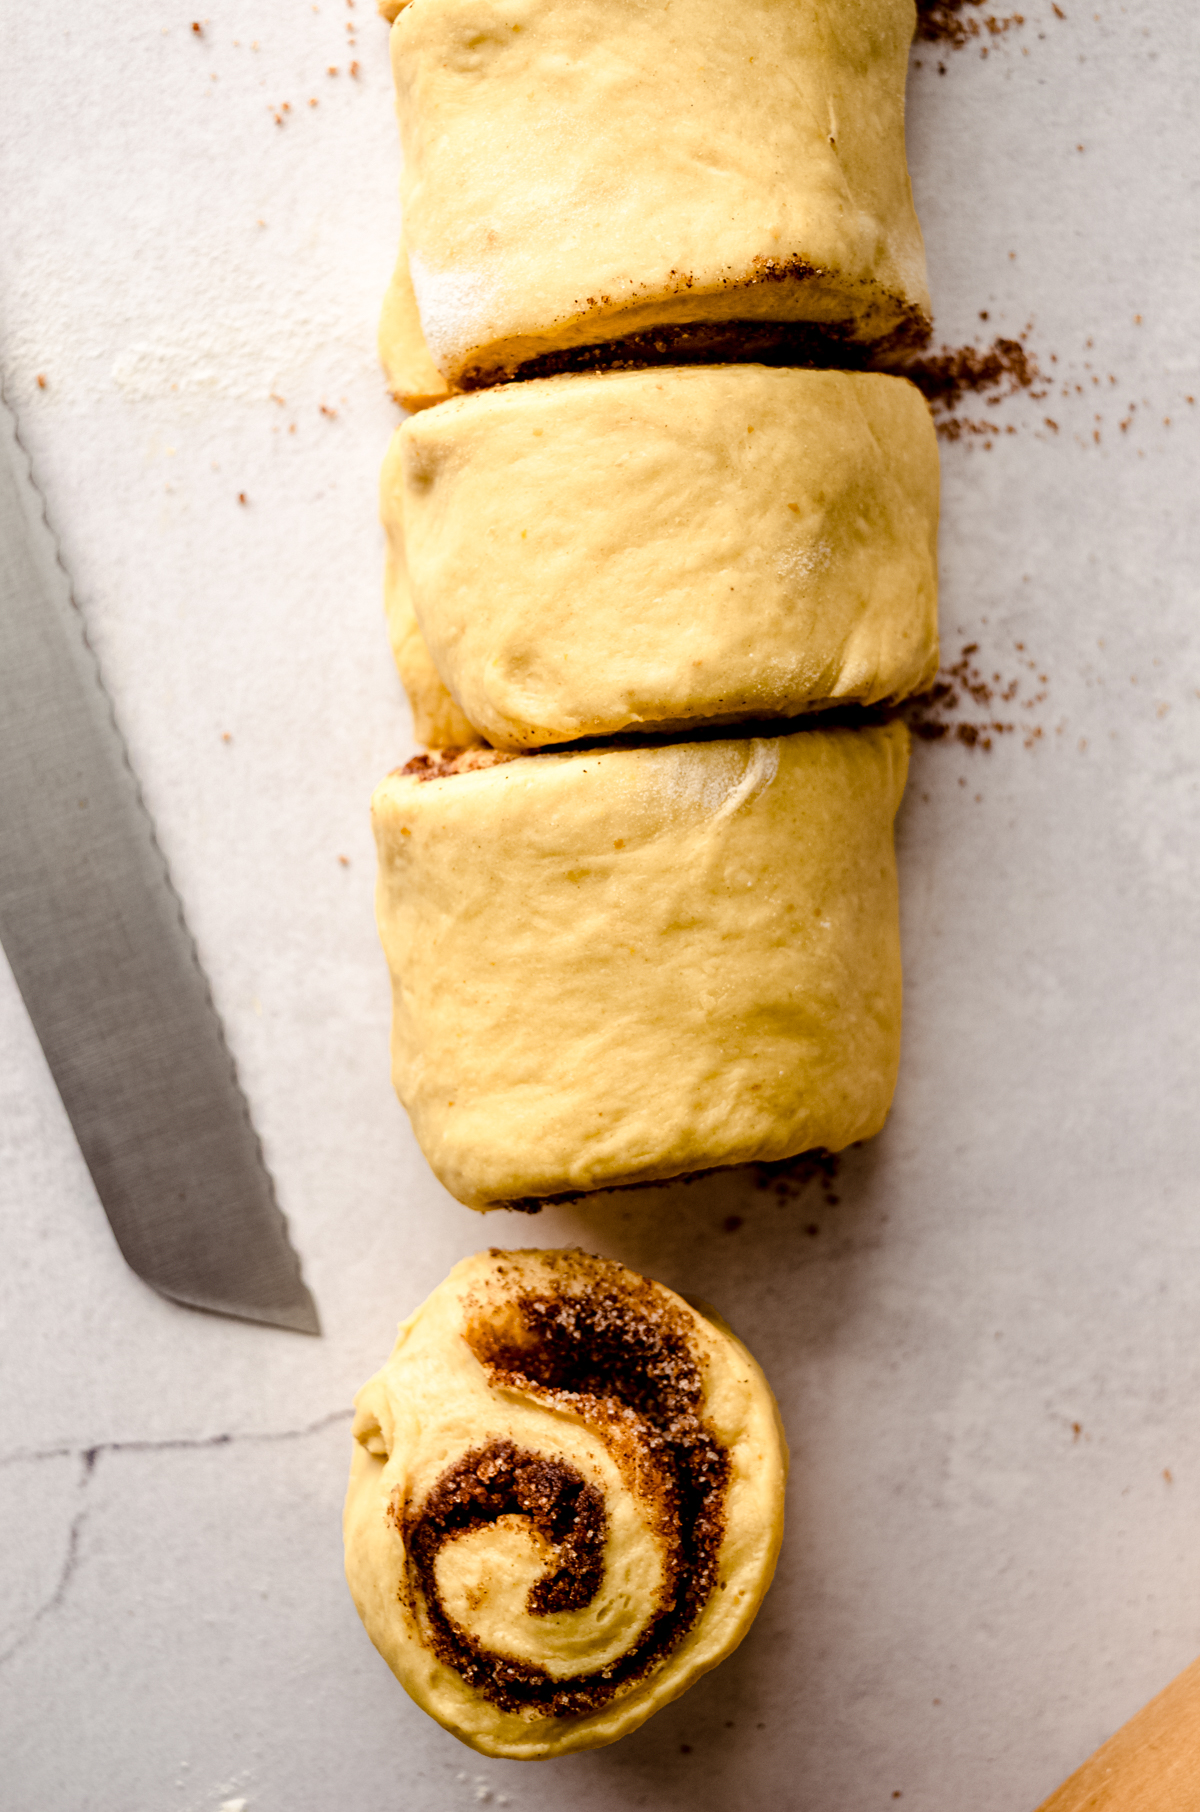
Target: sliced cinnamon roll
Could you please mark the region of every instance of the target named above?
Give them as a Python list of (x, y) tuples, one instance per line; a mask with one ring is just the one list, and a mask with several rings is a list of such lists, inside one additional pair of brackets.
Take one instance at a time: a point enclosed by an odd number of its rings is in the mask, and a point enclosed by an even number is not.
[(901, 976), (892, 822), (905, 786), (908, 732), (895, 725), (510, 756), (486, 749), (447, 763), (424, 758), (381, 783), (372, 802), (379, 861), (376, 915), (393, 982), (393, 1078), (422, 1148), (440, 1180), (460, 1201), (483, 1209), (791, 1155), (817, 1146), (836, 1151), (879, 1130), (889, 1108), (899, 1060)]
[(356, 1398), (354, 1455), (344, 1517), (347, 1580), (370, 1638), (414, 1700), (468, 1745), (490, 1756), (535, 1758), (608, 1744), (636, 1728), (732, 1651), (747, 1632), (772, 1577), (782, 1532), (787, 1451), (773, 1395), (758, 1365), (718, 1315), (611, 1261), (572, 1251), (491, 1251), (463, 1261), (401, 1329), (392, 1357)]
[(907, 55), (916, 19), (914, 0), (748, 0), (725, 8), (705, 0), (421, 0), (399, 12), (390, 38), (404, 157), (402, 199), (410, 268), (424, 335), (433, 363), (453, 389), (502, 381), (528, 362), (603, 342), (692, 336), (697, 323), (712, 332), (712, 358), (730, 324), (807, 323), (839, 342), (870, 344), (925, 337), (930, 317), (923, 248), (907, 172), (903, 129)]
[(836, 703), (872, 704), (919, 692), (937, 673), (938, 452), (929, 406), (913, 384), (888, 374), (733, 365), (551, 377), (460, 397), (407, 421), (395, 434), (382, 475), (381, 504), (396, 581), (404, 574), (432, 660), (467, 718), (493, 745), (528, 748), (639, 728), (662, 729), (802, 713)]

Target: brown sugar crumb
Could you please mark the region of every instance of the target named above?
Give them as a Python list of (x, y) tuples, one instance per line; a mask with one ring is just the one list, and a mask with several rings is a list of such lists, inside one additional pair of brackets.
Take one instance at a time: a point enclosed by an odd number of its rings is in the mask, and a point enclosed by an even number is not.
[(895, 368), (922, 391), (930, 405), (938, 432), (944, 439), (957, 440), (969, 433), (997, 433), (996, 424), (969, 421), (956, 412), (966, 395), (984, 395), (990, 405), (1021, 390), (1029, 390), (1041, 377), (1036, 360), (1026, 347), (1022, 338), (997, 337), (989, 347), (981, 348), (968, 344), (912, 359)]
[(756, 1190), (773, 1193), (780, 1203), (798, 1199), (818, 1179), (828, 1205), (837, 1205), (839, 1198), (832, 1188), (839, 1174), (841, 1155), (818, 1148), (783, 1160), (755, 1164), (751, 1167)]
[(449, 747), (441, 750), (421, 753), (413, 757), (398, 771), (403, 776), (411, 776), (423, 782), (450, 777), (460, 774), (488, 768), (521, 758), (514, 752), (483, 748), (460, 749)]
[(1034, 712), (1047, 700), (1047, 678), (1019, 641), (1013, 645), (1020, 664), (1040, 690), (1031, 690), (1031, 681), (1021, 674), (988, 673), (979, 664), (979, 643), (965, 643), (957, 660), (941, 669), (933, 687), (905, 703), (900, 712), (915, 737), (928, 742), (949, 740), (972, 750), (990, 751), (997, 737), (1023, 732), (1026, 748), (1043, 738), (1042, 727), (1021, 714)]
[(980, 17), (977, 12), (967, 13), (966, 7), (979, 8), (984, 0), (917, 0), (917, 38), (927, 41), (948, 43), (952, 48), (960, 48), (986, 34), (997, 37), (1025, 23), (1024, 14), (1015, 12), (1003, 18), (990, 15)]

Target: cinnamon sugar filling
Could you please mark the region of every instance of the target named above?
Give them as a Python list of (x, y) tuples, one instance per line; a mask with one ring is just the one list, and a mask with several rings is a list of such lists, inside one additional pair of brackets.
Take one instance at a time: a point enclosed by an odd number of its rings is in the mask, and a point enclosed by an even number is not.
[(626, 1654), (596, 1672), (555, 1678), (539, 1667), (489, 1650), (447, 1615), (439, 1597), (434, 1568), (443, 1544), (509, 1514), (525, 1516), (553, 1551), (551, 1565), (530, 1593), (526, 1608), (534, 1616), (587, 1607), (602, 1584), (608, 1521), (601, 1494), (570, 1463), (498, 1439), (463, 1456), (443, 1473), (420, 1505), (407, 1511), (395, 1503), (389, 1513), (401, 1529), (409, 1561), (405, 1590), (420, 1598), (435, 1654), (500, 1710), (566, 1719), (595, 1711), (662, 1661), (695, 1623), (717, 1584), (730, 1460), (703, 1418), (703, 1379), (683, 1313), (649, 1282), (614, 1286), (573, 1288), (571, 1254), (562, 1254), (562, 1288), (524, 1292), (473, 1314), (464, 1337), (494, 1383), (579, 1415), (626, 1465), (636, 1447), (639, 1491), (650, 1496), (651, 1521), (664, 1546), (664, 1583), (659, 1603), (643, 1635)]
[(750, 319), (669, 323), (610, 340), (560, 348), (526, 359), (514, 368), (477, 365), (463, 372), (456, 388), (468, 393), (500, 384), (568, 373), (641, 369), (694, 364), (752, 363), (791, 368), (863, 370), (892, 368), (897, 361), (927, 345), (931, 324), (921, 312), (911, 309), (899, 325), (883, 339), (867, 343), (855, 338), (855, 323), (836, 325), (754, 318)]

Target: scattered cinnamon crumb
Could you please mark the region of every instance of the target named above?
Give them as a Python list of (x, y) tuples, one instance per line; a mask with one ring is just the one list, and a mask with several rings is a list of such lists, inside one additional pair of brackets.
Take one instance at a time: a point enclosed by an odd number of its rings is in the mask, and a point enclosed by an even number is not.
[(322, 414), (331, 419), (336, 419), (337, 411), (322, 403), (319, 407)]
[[(963, 12), (966, 6), (977, 7), (983, 4), (983, 0), (917, 0), (918, 14), (917, 37), (922, 40), (948, 43), (952, 48), (961, 48), (972, 39), (976, 39), (987, 33), (996, 38), (1025, 23), (1024, 15), (1015, 12), (1003, 18), (990, 15), (983, 18)], [(945, 65), (938, 64), (939, 73), (945, 73)], [(986, 46), (980, 54), (987, 56)]]
[(936, 681), (926, 692), (906, 702), (901, 713), (915, 737), (928, 742), (951, 740), (967, 748), (989, 752), (998, 737), (1025, 731), (1025, 747), (1031, 747), (1044, 734), (1040, 725), (1000, 715), (1000, 707), (1008, 706), (1016, 714), (1035, 711), (1047, 699), (1047, 679), (1019, 642), (1013, 645), (1022, 663), (1042, 689), (1020, 698), (1023, 681), (1019, 673), (1006, 679), (996, 670), (989, 676), (978, 666), (979, 643), (965, 643), (958, 660), (942, 668)]
[(339, 854), (338, 859), (339, 864), (344, 867), (350, 867), (350, 858), (343, 854)]
[(1041, 376), (1035, 357), (1026, 348), (1023, 335), (1016, 339), (998, 336), (989, 347), (981, 348), (968, 344), (913, 359), (897, 368), (921, 389), (931, 407), (939, 435), (950, 440), (958, 440), (965, 434), (998, 432), (992, 423), (973, 422), (955, 413), (966, 394), (994, 393), (985, 398), (991, 407), (1021, 389), (1031, 389)]
[(756, 1189), (773, 1193), (780, 1203), (797, 1200), (814, 1180), (819, 1179), (828, 1206), (836, 1206), (840, 1200), (833, 1188), (839, 1173), (841, 1155), (822, 1150), (813, 1150), (785, 1160), (757, 1163), (751, 1166)]
[(224, 744), (229, 744), (232, 742), (232, 735), (228, 732), (223, 732), (221, 738)]
[(47, 381), (45, 375), (41, 373), (38, 373), (36, 379), (38, 387), (43, 390), (47, 387)]
[(496, 750), (490, 747), (475, 747), (464, 750), (454, 747), (447, 747), (442, 749), (419, 753), (411, 758), (403, 767), (395, 771), (398, 775), (414, 777), (419, 781), (426, 782), (503, 764), (520, 758), (513, 752)]
[(193, 21), (191, 25), (191, 29), (194, 34), (201, 37), (203, 34), (202, 26), (199, 22)]

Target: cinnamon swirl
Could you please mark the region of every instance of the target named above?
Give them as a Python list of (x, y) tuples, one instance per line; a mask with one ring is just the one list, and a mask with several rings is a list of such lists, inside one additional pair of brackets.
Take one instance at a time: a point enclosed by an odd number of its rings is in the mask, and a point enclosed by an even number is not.
[(370, 1637), (411, 1696), (460, 1739), (488, 1755), (533, 1758), (604, 1745), (633, 1730), (728, 1654), (745, 1635), (771, 1579), (781, 1538), (787, 1454), (774, 1399), (758, 1365), (719, 1317), (614, 1262), (573, 1251), (492, 1251), (464, 1261), (402, 1327), (391, 1359), (357, 1396), (354, 1455), (345, 1512), (346, 1571), (352, 1594)]
[(892, 823), (905, 784), (908, 732), (895, 724), (502, 757), (496, 750), (447, 765), (425, 760), (381, 783), (372, 803), (379, 862), (376, 914), (393, 981), (393, 1080), (432, 1168), (458, 1200), (483, 1208), (787, 1156), (819, 1145), (836, 1151), (879, 1130), (890, 1104), (899, 1058), (901, 978)]

